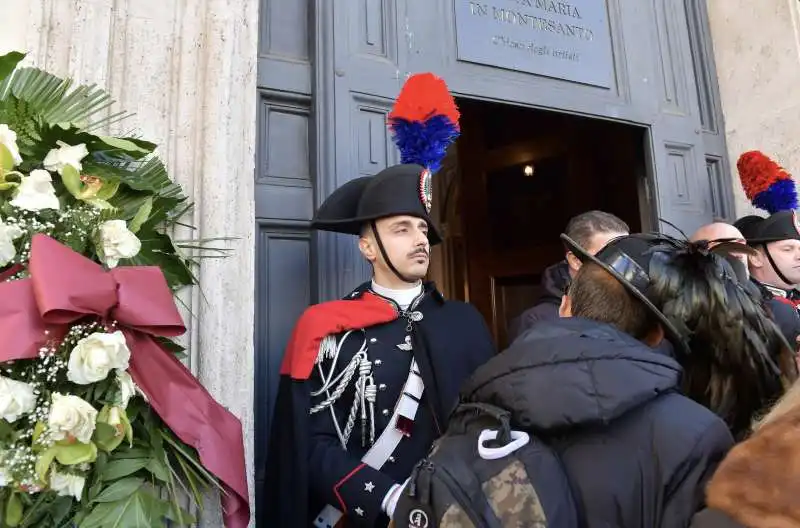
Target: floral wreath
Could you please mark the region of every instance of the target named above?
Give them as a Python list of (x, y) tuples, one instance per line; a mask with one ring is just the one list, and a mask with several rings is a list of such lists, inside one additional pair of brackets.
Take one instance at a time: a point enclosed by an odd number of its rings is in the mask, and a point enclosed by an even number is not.
[[(93, 132), (123, 115), (108, 115), (110, 96), (93, 86), (79, 86), (38, 69), (17, 67), (25, 55), (15, 52), (0, 57), (0, 487), (0, 526), (73, 526), (77, 528), (187, 525), (196, 521), (180, 504), (185, 492), (201, 507), (203, 490), (220, 489), (226, 527), (244, 527), (250, 521), (240, 421), (215, 402), (178, 359), (183, 349), (170, 339), (186, 331), (172, 296), (180, 287), (197, 284), (191, 268), (195, 263), (167, 233), (192, 206), (154, 152), (156, 145), (138, 138), (104, 136)], [(198, 250), (198, 241), (183, 246)]]

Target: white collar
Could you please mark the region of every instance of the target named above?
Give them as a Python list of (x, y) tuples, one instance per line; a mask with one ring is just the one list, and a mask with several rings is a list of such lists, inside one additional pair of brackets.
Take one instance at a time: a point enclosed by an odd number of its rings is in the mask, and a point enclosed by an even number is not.
[(402, 310), (406, 310), (417, 297), (422, 293), (423, 287), (421, 282), (407, 289), (393, 289), (382, 286), (378, 284), (373, 280), (371, 284), (371, 289), (380, 296), (393, 300)]

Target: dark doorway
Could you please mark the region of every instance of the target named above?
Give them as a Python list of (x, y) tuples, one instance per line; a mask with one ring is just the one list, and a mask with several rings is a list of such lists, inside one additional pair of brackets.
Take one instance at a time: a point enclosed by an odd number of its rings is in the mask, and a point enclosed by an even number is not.
[(435, 212), (446, 233), (444, 244), (438, 249), (431, 274), (449, 297), (471, 302), (483, 313), (501, 349), (508, 344), (508, 323), (531, 305), (539, 295), (541, 275), (545, 268), (563, 258), (564, 250), (558, 238), (572, 216), (591, 209), (600, 209), (617, 215), (638, 231), (651, 213), (645, 197), (647, 170), (645, 154), (646, 129), (624, 124), (554, 112), (469, 100), (460, 100), (462, 134), (436, 179)]

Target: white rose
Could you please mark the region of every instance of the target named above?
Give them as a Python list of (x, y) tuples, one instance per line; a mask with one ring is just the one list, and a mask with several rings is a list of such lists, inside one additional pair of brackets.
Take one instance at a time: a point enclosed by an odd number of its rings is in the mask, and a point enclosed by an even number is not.
[(19, 226), (5, 223), (0, 218), (0, 267), (5, 266), (13, 260), (16, 255), (16, 250), (13, 242), (22, 236), (24, 232)]
[(110, 268), (116, 267), (120, 259), (131, 258), (137, 255), (141, 249), (141, 243), (134, 233), (129, 230), (124, 220), (110, 220), (102, 223), (98, 229), (98, 240), (97, 244), (98, 254), (102, 262)]
[(84, 444), (89, 442), (95, 429), (95, 425), (98, 412), (88, 402), (74, 395), (64, 395), (57, 393), (53, 393), (48, 425), (54, 440), (62, 440), (70, 435)]
[(6, 377), (0, 376), (0, 417), (11, 423), (15, 422), (20, 416), (27, 414), (34, 410), (36, 406), (36, 398), (33, 387), (29, 384), (11, 379)]
[(43, 161), (45, 168), (50, 171), (57, 171), (61, 176), (64, 166), (71, 166), (80, 173), (82, 166), (81, 160), (90, 153), (84, 144), (71, 146), (59, 141), (59, 148), (50, 150)]
[(50, 488), (60, 496), (71, 496), (80, 501), (85, 482), (85, 477), (79, 475), (75, 475), (67, 473), (60, 473), (54, 470), (52, 470), (50, 478)]
[(100, 381), (106, 378), (112, 369), (127, 370), (130, 358), (130, 351), (127, 346), (125, 338), (121, 330), (110, 334), (97, 332), (79, 340), (71, 352), (68, 363), (67, 378), (75, 384), (86, 385)]
[(126, 409), (130, 399), (141, 390), (137, 387), (129, 373), (123, 370), (117, 370), (117, 380), (120, 390), (120, 408)]
[(52, 184), (52, 177), (48, 171), (38, 169), (32, 171), (29, 176), (23, 176), (15, 197), (10, 203), (17, 208), (33, 211), (38, 211), (44, 209), (54, 209), (58, 210), (60, 206), (55, 190)]
[(18, 135), (5, 124), (0, 124), (0, 143), (8, 150), (12, 157), (15, 166), (20, 164), (22, 161), (16, 141)]

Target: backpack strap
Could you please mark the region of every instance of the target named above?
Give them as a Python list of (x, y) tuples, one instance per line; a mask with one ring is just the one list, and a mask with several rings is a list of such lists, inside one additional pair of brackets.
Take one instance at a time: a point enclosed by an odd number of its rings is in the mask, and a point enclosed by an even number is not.
[(454, 410), (450, 418), (450, 424), (461, 423), (465, 429), (471, 422), (479, 420), (485, 421), (488, 418), (496, 423), (498, 432), (497, 439), (500, 444), (508, 444), (512, 442), (511, 427), (511, 412), (493, 405), (485, 403), (464, 402), (459, 404)]

